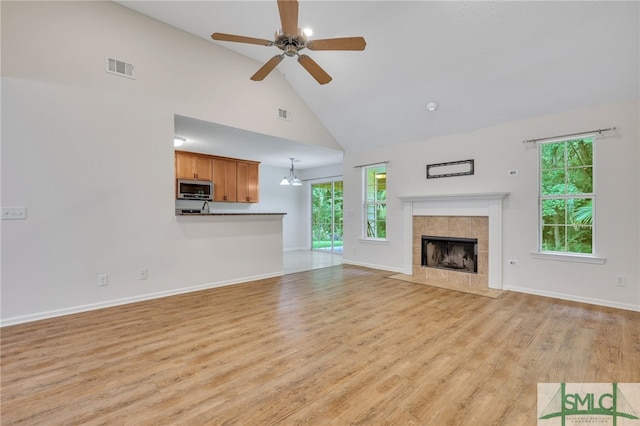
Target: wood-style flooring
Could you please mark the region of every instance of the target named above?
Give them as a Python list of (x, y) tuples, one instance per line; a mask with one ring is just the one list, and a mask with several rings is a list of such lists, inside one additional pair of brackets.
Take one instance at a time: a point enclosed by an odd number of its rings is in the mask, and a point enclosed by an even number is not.
[(223, 425), (319, 424), (406, 425), (537, 425), (537, 382), (640, 382), (640, 313), (509, 292), (495, 299), (386, 278), (392, 273), (346, 265), (342, 265), (263, 280), (2, 328), (1, 333), (1, 425)]

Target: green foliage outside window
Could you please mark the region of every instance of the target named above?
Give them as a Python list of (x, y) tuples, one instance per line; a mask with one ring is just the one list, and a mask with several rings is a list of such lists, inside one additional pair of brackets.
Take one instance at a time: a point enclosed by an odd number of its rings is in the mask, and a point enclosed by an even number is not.
[(366, 234), (366, 238), (373, 238), (382, 239), (386, 238), (386, 165), (365, 168), (365, 191), (366, 195), (365, 202), (365, 212)]
[(343, 181), (337, 181), (312, 185), (312, 249), (324, 249), (334, 247), (341, 247), (343, 244)]
[(540, 195), (541, 217), (541, 250), (545, 251), (593, 254), (593, 204), (594, 200), (593, 181), (593, 138), (587, 138), (540, 144), (540, 162), (541, 178)]

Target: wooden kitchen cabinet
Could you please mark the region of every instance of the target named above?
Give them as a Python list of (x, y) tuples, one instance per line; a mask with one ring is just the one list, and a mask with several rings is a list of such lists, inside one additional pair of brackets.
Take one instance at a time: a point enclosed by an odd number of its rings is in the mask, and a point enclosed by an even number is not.
[(237, 161), (230, 159), (214, 157), (213, 160), (214, 201), (231, 202), (237, 202), (237, 197), (236, 189), (237, 187)]
[(175, 156), (176, 179), (187, 179), (212, 181), (213, 177), (212, 164), (212, 160), (211, 156), (200, 154), (178, 151), (176, 151)]
[(175, 159), (176, 179), (192, 179), (213, 181), (214, 190), (213, 201), (222, 202), (257, 203), (259, 199), (259, 162), (247, 160), (193, 153), (182, 151), (175, 151)]
[(255, 163), (241, 162), (237, 162), (237, 201), (240, 202), (257, 203), (259, 200), (259, 164)]

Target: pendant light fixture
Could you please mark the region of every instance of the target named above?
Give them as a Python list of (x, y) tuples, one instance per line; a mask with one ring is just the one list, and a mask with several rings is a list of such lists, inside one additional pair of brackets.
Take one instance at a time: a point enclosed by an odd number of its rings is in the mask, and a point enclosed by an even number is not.
[(294, 167), (294, 158), (290, 157), (291, 162), (291, 166), (289, 176), (285, 176), (279, 184), (285, 186), (283, 185), (301, 186), (302, 182), (297, 177), (295, 174)]

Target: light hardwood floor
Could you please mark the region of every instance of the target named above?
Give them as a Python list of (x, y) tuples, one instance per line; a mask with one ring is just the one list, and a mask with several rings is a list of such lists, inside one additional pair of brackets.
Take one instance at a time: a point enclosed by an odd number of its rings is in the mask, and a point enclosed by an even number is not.
[(253, 425), (285, 424), (442, 425), (536, 425), (537, 382), (640, 382), (640, 313), (606, 308), (510, 292), (495, 299), (385, 278), (392, 273), (342, 265), (258, 281), (3, 328), (1, 332), (1, 424), (5, 425), (103, 424), (152, 425), (175, 424), (230, 424)]
[(342, 254), (339, 254), (325, 251), (315, 250), (295, 250), (293, 251), (287, 251), (283, 253), (283, 269), (285, 274), (289, 274), (327, 267), (341, 265), (343, 258)]

